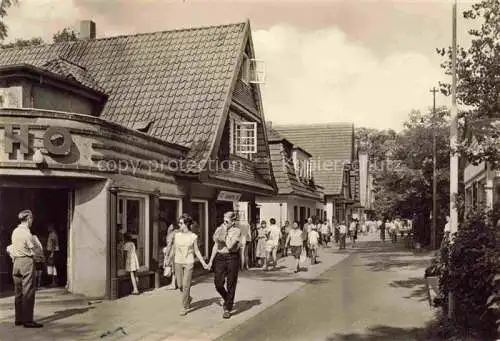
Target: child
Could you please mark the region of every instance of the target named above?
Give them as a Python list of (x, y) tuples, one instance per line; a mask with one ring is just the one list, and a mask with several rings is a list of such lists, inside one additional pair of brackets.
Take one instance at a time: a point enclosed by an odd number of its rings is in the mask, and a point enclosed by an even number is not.
[(317, 262), (318, 251), (319, 243), (319, 234), (316, 226), (313, 226), (309, 234), (308, 235), (308, 243), (311, 254), (311, 264), (316, 264)]
[(173, 251), (173, 241), (175, 233), (178, 230), (174, 224), (171, 224), (168, 229), (166, 240), (166, 247), (163, 248), (164, 258), (164, 262), (163, 266), (164, 270), (164, 273), (169, 272), (165, 269), (170, 268), (170, 273), (171, 281), (170, 285), (166, 287), (169, 290), (176, 290), (177, 286), (175, 274), (175, 269), (173, 261), (169, 261), (171, 254)]
[(131, 283), (132, 281), (133, 290), (132, 295), (138, 295), (139, 293), (137, 285), (136, 271), (139, 269), (139, 263), (138, 258), (136, 252), (136, 248), (134, 243), (130, 234), (125, 234), (125, 243), (122, 250), (126, 251), (126, 271), (130, 272)]
[(302, 252), (303, 238), (303, 232), (299, 229), (297, 220), (295, 221), (292, 228), (289, 232), (285, 244), (285, 248), (290, 246), (292, 253), (296, 261), (296, 269), (293, 273), (298, 273), (300, 270), (300, 257)]

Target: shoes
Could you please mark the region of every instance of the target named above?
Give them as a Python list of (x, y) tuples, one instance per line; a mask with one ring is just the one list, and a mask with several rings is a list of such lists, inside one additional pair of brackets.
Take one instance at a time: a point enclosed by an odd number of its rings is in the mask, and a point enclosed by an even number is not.
[(181, 310), (180, 315), (181, 316), (186, 316), (187, 315), (187, 311), (188, 310), (185, 309)]
[(223, 314), (223, 318), (225, 319), (229, 319), (231, 316), (230, 312), (227, 310), (225, 310)]
[(189, 296), (188, 301), (188, 305), (189, 307), (191, 303), (193, 298), (190, 296)]
[(27, 328), (39, 328), (43, 327), (43, 325), (35, 322), (27, 322), (29, 323), (24, 323), (24, 327)]
[(140, 295), (140, 292), (136, 291), (138, 292), (132, 292), (132, 295)]

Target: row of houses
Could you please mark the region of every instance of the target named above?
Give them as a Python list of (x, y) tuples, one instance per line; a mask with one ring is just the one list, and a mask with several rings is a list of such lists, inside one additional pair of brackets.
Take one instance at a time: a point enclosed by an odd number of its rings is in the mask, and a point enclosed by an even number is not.
[(332, 220), (344, 220), (361, 213), (359, 169), (353, 167), (356, 157), (353, 125), (283, 126), (266, 125), (249, 22), (209, 27), (186, 29), (96, 39), (96, 27), (92, 21), (83, 21), (79, 41), (0, 50), (0, 257), (2, 290), (9, 290), (11, 264), (5, 252), (20, 209), (30, 208), (34, 213), (33, 233), (43, 238), (50, 222), (57, 227), (60, 246), (60, 281), (69, 291), (95, 297), (118, 298), (131, 292), (122, 249), (125, 234), (131, 234), (136, 241), (140, 266), (139, 277), (143, 289), (161, 286), (159, 267), (167, 229), (184, 212), (190, 213), (194, 218), (202, 252), (207, 257), (212, 246), (211, 236), (226, 210), (238, 210), (240, 224), (255, 224), (262, 219), (276, 218), (280, 223), (296, 220), (302, 222), (309, 216)]

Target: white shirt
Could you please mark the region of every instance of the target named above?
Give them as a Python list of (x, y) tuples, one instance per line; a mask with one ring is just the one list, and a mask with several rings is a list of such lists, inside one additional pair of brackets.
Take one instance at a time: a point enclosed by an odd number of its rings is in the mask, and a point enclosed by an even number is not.
[(329, 234), (330, 230), (329, 226), (326, 224), (322, 224), (321, 229), (321, 233), (324, 234)]
[(280, 228), (276, 225), (272, 225), (268, 228), (269, 238), (270, 244), (275, 245), (277, 246), (281, 237), (281, 232)]
[(340, 234), (346, 234), (347, 232), (347, 228), (344, 224), (340, 224), (339, 226), (339, 230)]
[(317, 230), (313, 229), (308, 235), (308, 240), (309, 244), (313, 245), (317, 245), (319, 242), (319, 232), (318, 234)]
[(194, 245), (197, 241), (197, 235), (192, 232), (176, 232), (174, 239), (174, 249), (175, 255), (174, 262), (180, 264), (194, 264)]
[(12, 258), (21, 257), (34, 257), (34, 248), (32, 235), (26, 223), (21, 223), (13, 230), (11, 238), (11, 244), (9, 247), (9, 252)]

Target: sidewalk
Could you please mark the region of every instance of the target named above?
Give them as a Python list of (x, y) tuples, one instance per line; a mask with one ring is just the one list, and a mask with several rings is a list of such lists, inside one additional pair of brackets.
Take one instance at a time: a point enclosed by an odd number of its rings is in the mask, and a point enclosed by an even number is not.
[(193, 303), (190, 313), (186, 316), (180, 316), (180, 299), (178, 291), (170, 291), (163, 288), (144, 293), (139, 296), (129, 296), (118, 300), (92, 304), (83, 298), (68, 298), (69, 306), (62, 310), (60, 306), (51, 307), (51, 303), (43, 300), (44, 292), (37, 293), (37, 305), (35, 309), (35, 319), (45, 324), (43, 329), (28, 329), (13, 326), (13, 297), (0, 299), (0, 341), (37, 340), (65, 340), (100, 340), (109, 341), (113, 340), (128, 341), (136, 340), (153, 341), (180, 341), (195, 340), (204, 341), (216, 339), (250, 318), (283, 299), (306, 284), (313, 282), (326, 270), (348, 257), (349, 252), (338, 252), (336, 248), (329, 248), (321, 251), (318, 265), (308, 266), (307, 271), (293, 274), (293, 257), (280, 259), (276, 270), (267, 272), (255, 269), (240, 273), (233, 316), (228, 320), (222, 319), (222, 310), (219, 297), (213, 285), (213, 274), (199, 277), (192, 288)]

